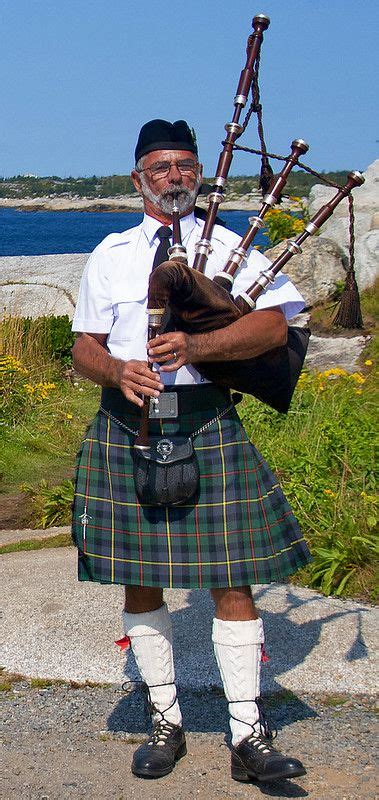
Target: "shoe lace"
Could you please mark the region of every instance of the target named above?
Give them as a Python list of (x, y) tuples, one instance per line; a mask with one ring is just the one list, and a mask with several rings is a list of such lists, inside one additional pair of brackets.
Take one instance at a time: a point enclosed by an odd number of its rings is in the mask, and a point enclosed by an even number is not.
[[(231, 714), (231, 718), (238, 722), (248, 725), (251, 728), (253, 728), (253, 732), (248, 738), (249, 743), (257, 744), (255, 742), (261, 742), (261, 736), (267, 741), (265, 743), (261, 743), (267, 748), (267, 742), (269, 742), (276, 738), (277, 734), (277, 729), (271, 726), (266, 717), (264, 709), (263, 702), (261, 697), (257, 697), (254, 701), (248, 700), (249, 701), (243, 700), (230, 701), (234, 703), (238, 703), (255, 702), (258, 709), (258, 719), (256, 723), (252, 724), (236, 717)], [(259, 725), (260, 734), (255, 729), (255, 725)]]
[(123, 683), (122, 688), (126, 693), (134, 689), (139, 688), (144, 692), (146, 701), (147, 709), (150, 716), (159, 715), (159, 717), (154, 723), (153, 730), (147, 741), (146, 745), (157, 745), (161, 746), (165, 744), (169, 736), (178, 726), (166, 719), (164, 715), (174, 706), (177, 698), (176, 693), (172, 702), (167, 708), (162, 711), (152, 702), (151, 698), (150, 689), (174, 684), (160, 684), (148, 686), (144, 681), (128, 681)]
[(156, 745), (161, 746), (166, 744), (168, 738), (177, 726), (170, 722), (166, 720), (161, 720), (155, 723), (153, 730), (147, 742), (148, 746)]

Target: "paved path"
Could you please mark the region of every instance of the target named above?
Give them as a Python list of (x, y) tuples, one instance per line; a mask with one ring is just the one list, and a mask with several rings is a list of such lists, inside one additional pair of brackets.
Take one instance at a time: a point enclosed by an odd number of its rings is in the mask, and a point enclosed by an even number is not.
[(9, 530), (0, 530), (0, 547), (20, 542), (33, 541), (52, 538), (58, 535), (68, 535), (71, 530), (71, 526), (61, 526), (57, 527), (53, 527), (46, 529), (32, 529), (28, 528)]
[[(122, 636), (121, 615), (123, 592), (122, 587), (76, 582), (76, 551), (73, 547), (6, 554), (1, 559), (1, 578), (3, 589), (3, 646), (0, 664), (8, 671), (31, 676), (119, 684), (126, 676), (133, 678), (137, 676), (131, 653), (126, 660), (114, 645), (114, 640)], [(274, 584), (260, 587), (254, 593), (265, 624), (267, 648), (271, 660), (264, 670), (264, 689), (271, 692), (289, 689), (296, 693), (334, 693), (339, 692), (372, 694), (378, 689), (374, 647), (378, 626), (378, 611), (372, 607), (350, 601), (326, 598), (310, 590)], [(166, 590), (166, 598), (173, 618), (177, 679), (181, 688), (192, 690), (220, 685), (210, 639), (213, 610), (208, 591)]]

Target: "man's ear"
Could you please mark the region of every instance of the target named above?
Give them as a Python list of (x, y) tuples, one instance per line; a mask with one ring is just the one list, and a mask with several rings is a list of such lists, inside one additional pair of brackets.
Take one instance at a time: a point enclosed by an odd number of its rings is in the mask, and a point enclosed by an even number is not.
[(133, 183), (135, 188), (139, 194), (142, 194), (142, 187), (140, 174), (135, 170), (132, 170), (130, 177), (131, 177)]

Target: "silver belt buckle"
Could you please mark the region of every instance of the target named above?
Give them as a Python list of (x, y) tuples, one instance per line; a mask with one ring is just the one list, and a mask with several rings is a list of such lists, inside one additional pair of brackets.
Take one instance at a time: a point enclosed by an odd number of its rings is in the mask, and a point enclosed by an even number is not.
[(149, 419), (163, 419), (178, 418), (178, 396), (177, 392), (162, 392), (158, 398), (150, 398)]

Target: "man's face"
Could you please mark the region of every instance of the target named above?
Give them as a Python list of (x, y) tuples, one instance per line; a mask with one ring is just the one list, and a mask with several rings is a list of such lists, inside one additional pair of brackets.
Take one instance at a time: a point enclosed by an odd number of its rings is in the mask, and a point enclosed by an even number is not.
[(142, 167), (138, 165), (139, 169), (133, 171), (131, 176), (136, 188), (143, 195), (145, 211), (153, 216), (161, 216), (170, 217), (172, 211), (174, 196), (176, 197), (179, 210), (182, 215), (192, 211), (202, 179), (202, 168), (194, 154), (189, 151), (167, 150), (156, 150), (146, 155), (142, 160)]

